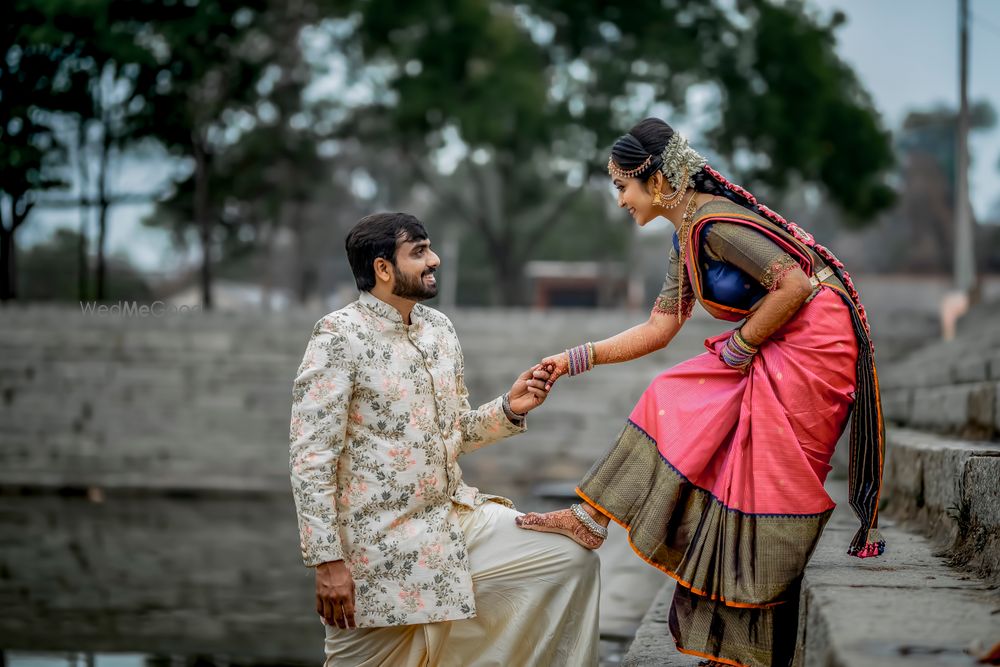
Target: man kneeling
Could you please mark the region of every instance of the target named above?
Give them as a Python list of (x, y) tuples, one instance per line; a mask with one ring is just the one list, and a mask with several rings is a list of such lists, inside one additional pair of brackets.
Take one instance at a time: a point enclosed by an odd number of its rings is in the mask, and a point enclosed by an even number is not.
[(421, 223), (411, 215), (386, 213), (364, 217), (348, 234), (345, 245), (361, 298), (317, 322), (294, 383), (290, 441), (290, 468), (305, 565), (316, 568), (317, 610), (326, 624), (326, 665), (374, 666), (379, 665), (597, 665), (599, 566), (596, 555), (561, 537), (517, 529), (514, 519), (519, 515), (507, 499), (481, 493), (463, 482), (458, 456), (526, 430), (525, 414), (545, 401), (548, 373), (538, 366), (521, 374), (507, 393), (472, 410), (463, 378), (464, 362), (456, 332), (446, 315), (418, 303), (437, 295), (435, 274), (440, 262)]

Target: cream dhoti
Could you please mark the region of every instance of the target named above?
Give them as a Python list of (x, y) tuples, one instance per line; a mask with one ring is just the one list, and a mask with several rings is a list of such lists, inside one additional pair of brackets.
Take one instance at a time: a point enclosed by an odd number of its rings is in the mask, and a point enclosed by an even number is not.
[(349, 665), (353, 667), (398, 667), (465, 666), (487, 667), (571, 665), (596, 666), (598, 659), (598, 622), (599, 562), (596, 555), (561, 537), (519, 530), (514, 521), (519, 512), (490, 501), (473, 510), (456, 510), (469, 552), (477, 612), (476, 618), (418, 625), (349, 629), (326, 627), (326, 667)]

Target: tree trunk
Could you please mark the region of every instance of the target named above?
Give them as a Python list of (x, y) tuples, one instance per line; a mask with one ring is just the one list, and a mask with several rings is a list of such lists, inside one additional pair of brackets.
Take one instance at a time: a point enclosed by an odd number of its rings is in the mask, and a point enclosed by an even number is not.
[(77, 142), (77, 153), (80, 183), (79, 192), (80, 217), (78, 234), (77, 273), (78, 297), (81, 302), (89, 298), (89, 265), (87, 256), (88, 244), (89, 223), (91, 212), (91, 205), (87, 202), (88, 196), (89, 182), (85, 148), (86, 148), (86, 126), (82, 119), (78, 125)]
[(10, 206), (10, 225), (8, 226), (3, 219), (4, 215), (2, 200), (0, 200), (0, 301), (9, 301), (17, 298), (17, 275), (15, 234), (18, 228), (27, 217), (34, 204), (27, 201), (27, 192), (12, 196), (8, 195)]
[(261, 307), (264, 312), (269, 312), (273, 310), (274, 272), (275, 252), (276, 223), (273, 219), (269, 224), (261, 225), (261, 240), (259, 240), (257, 261), (258, 265), (258, 272), (261, 278)]
[(202, 259), (200, 277), (202, 305), (205, 310), (213, 309), (211, 257), (212, 226), (208, 198), (209, 179), (208, 166), (208, 156), (198, 136), (194, 136), (193, 141), (193, 149), (195, 160), (195, 185), (194, 208), (195, 221), (199, 229), (200, 238), (202, 249)]
[(523, 266), (516, 260), (511, 248), (502, 244), (496, 244), (490, 248), (491, 261), (495, 277), (491, 292), (493, 296), (492, 301), (494, 306), (511, 307), (522, 305), (522, 275)]
[(98, 168), (98, 238), (97, 257), (96, 300), (103, 301), (106, 297), (106, 272), (106, 247), (108, 210), (110, 205), (107, 190), (107, 175), (111, 141), (109, 123), (105, 122)]
[(16, 297), (14, 286), (12, 279), (14, 266), (13, 265), (14, 243), (13, 230), (8, 230), (5, 225), (0, 224), (0, 301), (9, 301)]
[(108, 206), (107, 201), (102, 198), (99, 200), (98, 217), (98, 243), (96, 265), (96, 299), (100, 301), (104, 300), (106, 296), (106, 256), (107, 216)]
[(311, 254), (307, 252), (306, 230), (300, 215), (300, 205), (296, 202), (292, 202), (281, 208), (288, 211), (284, 223), (285, 227), (294, 231), (295, 241), (295, 266), (297, 270), (295, 289), (298, 305), (306, 305), (314, 291), (317, 277)]

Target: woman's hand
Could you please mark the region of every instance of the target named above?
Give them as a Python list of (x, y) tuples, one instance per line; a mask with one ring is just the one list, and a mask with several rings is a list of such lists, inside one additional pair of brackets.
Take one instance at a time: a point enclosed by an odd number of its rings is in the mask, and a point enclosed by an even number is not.
[(548, 371), (550, 375), (544, 389), (548, 392), (559, 377), (564, 374), (568, 374), (569, 366), (569, 359), (566, 351), (558, 354), (546, 357), (538, 364), (544, 369)]
[(537, 364), (521, 374), (515, 382), (508, 394), (509, 408), (517, 415), (525, 415), (529, 412), (543, 403), (547, 396), (547, 383), (550, 379), (550, 375), (541, 364)]

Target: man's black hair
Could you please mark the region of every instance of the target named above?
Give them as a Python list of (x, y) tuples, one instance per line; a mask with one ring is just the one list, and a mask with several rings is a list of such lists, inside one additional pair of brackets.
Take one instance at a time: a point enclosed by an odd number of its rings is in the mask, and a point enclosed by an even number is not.
[(394, 213), (377, 213), (362, 218), (351, 230), (346, 237), (345, 244), (349, 262), (359, 291), (371, 291), (376, 284), (373, 262), (378, 258), (386, 259), (395, 266), (395, 252), (402, 243), (427, 239), (428, 235), (422, 223), (413, 215), (398, 212)]

